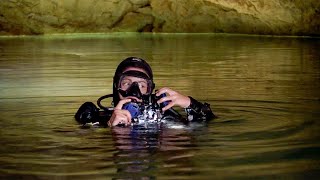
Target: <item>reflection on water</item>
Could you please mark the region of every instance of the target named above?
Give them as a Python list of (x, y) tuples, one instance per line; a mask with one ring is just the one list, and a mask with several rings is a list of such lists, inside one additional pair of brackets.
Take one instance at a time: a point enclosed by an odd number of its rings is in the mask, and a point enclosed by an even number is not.
[[(106, 35), (79, 35), (24, 37), (5, 37), (0, 39), (0, 103), (1, 121), (0, 178), (49, 179), (137, 178), (154, 179), (208, 179), (213, 177), (222, 178), (274, 178), (315, 178), (319, 176), (320, 148), (319, 138), (320, 92), (320, 39), (282, 38), (204, 34), (124, 34)], [(211, 104), (213, 109), (219, 118), (206, 124), (163, 124), (148, 127), (108, 128), (82, 128), (74, 121), (73, 116), (79, 106), (86, 101), (95, 101), (98, 97), (112, 92), (112, 77), (117, 64), (127, 56), (138, 56), (148, 60), (154, 69), (156, 88), (167, 86)]]

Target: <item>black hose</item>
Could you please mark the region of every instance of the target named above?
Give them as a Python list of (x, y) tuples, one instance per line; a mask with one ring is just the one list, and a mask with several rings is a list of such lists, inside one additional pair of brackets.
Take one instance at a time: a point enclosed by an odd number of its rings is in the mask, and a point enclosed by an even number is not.
[(113, 97), (113, 94), (107, 94), (109, 95), (105, 95), (101, 97), (97, 100), (97, 104), (100, 108), (104, 110), (108, 110), (108, 108), (102, 105), (101, 102), (103, 100), (107, 98)]

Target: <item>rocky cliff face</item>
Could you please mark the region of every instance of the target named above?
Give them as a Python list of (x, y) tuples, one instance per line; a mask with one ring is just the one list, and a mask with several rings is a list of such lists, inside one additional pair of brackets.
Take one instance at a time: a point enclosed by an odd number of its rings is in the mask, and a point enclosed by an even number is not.
[(310, 0), (306, 1), (302, 0), (63, 0), (5, 0), (0, 2), (0, 34), (39, 34), (62, 33), (103, 32), (117, 32), (121, 31), (140, 32), (211, 32), (234, 33), (261, 34), (292, 35), (320, 35), (320, 0)]

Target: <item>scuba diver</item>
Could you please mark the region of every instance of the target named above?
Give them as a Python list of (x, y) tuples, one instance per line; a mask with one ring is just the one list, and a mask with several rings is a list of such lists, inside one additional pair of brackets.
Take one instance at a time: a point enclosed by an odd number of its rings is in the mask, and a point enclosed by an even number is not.
[[(91, 102), (86, 102), (80, 106), (75, 115), (75, 119), (81, 124), (92, 123), (98, 123), (102, 126), (127, 126), (132, 124), (136, 124), (148, 122), (156, 122), (169, 120), (180, 121), (187, 123), (193, 121), (207, 121), (216, 117), (212, 112), (208, 103), (201, 103), (189, 96), (185, 96), (175, 91), (165, 87), (155, 91), (155, 95), (153, 92), (155, 85), (153, 81), (153, 73), (151, 68), (145, 60), (135, 57), (129, 57), (124, 60), (118, 65), (113, 78), (113, 94), (106, 95), (99, 98), (97, 102), (98, 108)], [(113, 98), (113, 103), (114, 107), (106, 107), (101, 104), (101, 101), (107, 98)], [(173, 106), (178, 106), (185, 109), (186, 115), (188, 117), (184, 117), (173, 108)]]

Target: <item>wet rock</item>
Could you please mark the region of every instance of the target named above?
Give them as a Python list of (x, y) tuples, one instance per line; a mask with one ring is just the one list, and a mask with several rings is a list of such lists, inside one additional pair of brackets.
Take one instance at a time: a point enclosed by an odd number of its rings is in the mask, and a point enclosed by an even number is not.
[(264, 0), (107, 0), (67, 0), (63, 1), (51, 0), (9, 0), (0, 2), (0, 34), (35, 34), (97, 32), (114, 32), (121, 31), (150, 32), (210, 32), (233, 33), (260, 34), (287, 35), (320, 35), (320, 1), (316, 0), (272, 0), (268, 1)]

